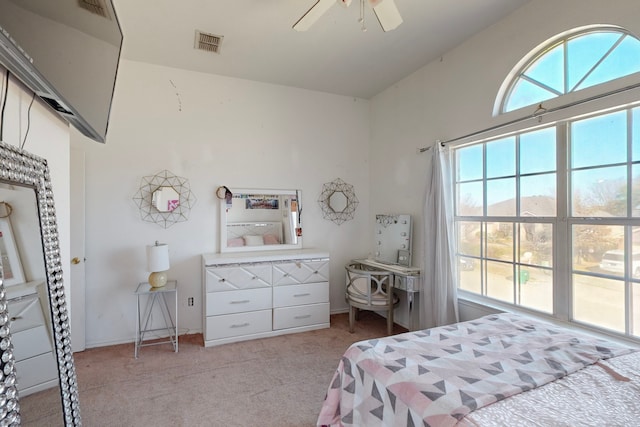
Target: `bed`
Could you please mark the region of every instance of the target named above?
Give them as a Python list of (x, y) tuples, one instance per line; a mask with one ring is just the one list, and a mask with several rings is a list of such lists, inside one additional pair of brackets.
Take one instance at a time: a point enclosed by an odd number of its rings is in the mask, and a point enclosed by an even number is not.
[(331, 381), (317, 422), (318, 426), (480, 426), (637, 425), (640, 421), (640, 376), (637, 372), (640, 365), (640, 353), (634, 349), (512, 313), (502, 313), (452, 325), (355, 343), (348, 348), (341, 359)]

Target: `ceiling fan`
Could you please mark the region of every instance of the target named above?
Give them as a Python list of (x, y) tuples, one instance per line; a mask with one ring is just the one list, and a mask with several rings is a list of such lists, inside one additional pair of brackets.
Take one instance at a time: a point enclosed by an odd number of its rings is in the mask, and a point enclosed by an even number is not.
[[(398, 27), (403, 21), (397, 8), (393, 0), (358, 0), (361, 6), (360, 15), (360, 21), (363, 25), (362, 29), (366, 32), (366, 27), (364, 27), (364, 2), (368, 3), (373, 10), (384, 32), (390, 31)], [(346, 8), (350, 5), (352, 0), (319, 0), (293, 25), (293, 29), (300, 31), (306, 31), (332, 6), (337, 2)]]

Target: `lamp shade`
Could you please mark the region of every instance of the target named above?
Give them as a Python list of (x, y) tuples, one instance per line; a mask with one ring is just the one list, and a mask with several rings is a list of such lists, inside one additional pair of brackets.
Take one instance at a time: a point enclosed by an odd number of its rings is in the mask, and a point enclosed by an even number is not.
[(159, 272), (169, 270), (170, 266), (168, 247), (168, 244), (160, 244), (156, 242), (156, 244), (147, 246), (147, 272)]

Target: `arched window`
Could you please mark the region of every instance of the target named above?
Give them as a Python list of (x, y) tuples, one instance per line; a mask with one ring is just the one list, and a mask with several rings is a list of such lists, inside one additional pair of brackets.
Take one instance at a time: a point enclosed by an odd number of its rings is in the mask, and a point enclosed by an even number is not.
[(553, 40), (530, 55), (513, 75), (500, 105), (500, 113), (505, 113), (527, 106), (537, 104), (550, 99), (636, 73), (640, 71), (640, 40), (623, 29), (615, 27), (601, 27), (580, 30)]
[[(458, 273), (457, 278), (460, 295), (494, 306), (542, 313), (560, 320), (640, 341), (640, 95), (640, 40), (619, 27), (591, 27), (572, 30), (544, 43), (522, 59), (505, 79), (494, 105), (495, 114), (505, 113), (544, 103), (560, 114), (533, 121), (526, 115), (509, 123), (508, 132), (477, 133), (483, 137), (453, 146), (454, 213)], [(594, 101), (609, 96), (606, 103)]]

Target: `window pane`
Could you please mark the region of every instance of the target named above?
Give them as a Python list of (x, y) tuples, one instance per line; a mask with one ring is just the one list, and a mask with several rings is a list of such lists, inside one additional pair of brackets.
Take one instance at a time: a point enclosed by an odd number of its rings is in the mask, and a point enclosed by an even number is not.
[(636, 283), (632, 283), (632, 308), (631, 312), (632, 320), (631, 318), (632, 329), (631, 334), (637, 336), (635, 337), (640, 337), (640, 284)]
[(495, 222), (491, 223), (487, 223), (486, 249), (488, 258), (496, 259), (513, 262), (513, 229), (514, 225), (511, 223), (502, 223)]
[(487, 296), (514, 304), (513, 264), (488, 261), (486, 262), (487, 268)]
[(546, 267), (551, 267), (553, 256), (553, 228), (552, 224), (534, 223), (520, 223), (520, 241), (519, 248), (520, 262), (524, 264), (534, 265)]
[(535, 104), (558, 96), (555, 93), (520, 78), (514, 86), (505, 103), (504, 111), (509, 112), (526, 106)]
[(527, 266), (520, 266), (519, 281), (520, 305), (548, 313), (552, 313), (553, 309), (553, 278), (552, 271), (547, 269), (535, 268)]
[(625, 290), (624, 281), (601, 278), (577, 274), (573, 274), (573, 318), (582, 322), (620, 332), (625, 332)]
[(633, 253), (634, 253), (633, 258), (633, 262), (634, 264), (633, 269), (634, 273), (634, 277), (640, 278), (640, 271), (639, 269), (640, 265), (640, 227), (635, 227), (635, 226), (631, 228), (631, 234)]
[(469, 255), (479, 257), (481, 254), (481, 222), (475, 222), (461, 221), (457, 223), (457, 249), (460, 254)]
[(483, 147), (481, 143), (477, 145), (471, 146), (458, 149), (455, 151), (456, 155), (456, 163), (457, 181), (464, 181), (482, 179), (483, 177), (483, 153), (482, 151)]
[(627, 162), (627, 131), (626, 110), (605, 115), (574, 122), (571, 125), (571, 164), (573, 168), (621, 163)]
[(487, 178), (505, 177), (515, 175), (515, 140), (514, 136), (509, 138), (493, 141), (486, 144), (486, 162)]
[(640, 107), (632, 109), (632, 160), (636, 161), (640, 160)]
[(520, 173), (525, 174), (556, 171), (556, 128), (552, 127), (533, 132), (525, 133), (520, 136)]
[(564, 84), (564, 46), (561, 44), (544, 53), (540, 58), (530, 65), (524, 74), (528, 77), (547, 86), (561, 94), (565, 93)]
[(481, 272), (480, 263), (473, 259), (462, 257), (458, 257), (459, 279), (460, 288), (472, 292), (479, 294), (482, 294), (481, 281)]
[(632, 168), (632, 187), (631, 191), (632, 203), (632, 211), (631, 215), (634, 217), (640, 216), (640, 165), (635, 164)]
[(602, 217), (613, 216), (622, 217), (627, 216), (627, 206), (626, 179), (627, 169), (625, 166), (599, 168), (576, 171), (571, 173), (572, 191), (572, 216), (585, 216)]
[(487, 215), (492, 216), (516, 216), (516, 210), (515, 178), (510, 178), (506, 179), (496, 179), (487, 181)]
[(575, 38), (568, 41), (567, 45), (569, 90), (573, 90), (576, 85), (597, 63), (607, 52), (621, 36), (621, 33), (601, 32), (583, 35)]
[(520, 178), (520, 216), (556, 216), (556, 173), (552, 174), (536, 175), (524, 177)]
[(458, 184), (457, 187), (458, 191), (457, 196), (456, 207), (457, 215), (466, 216), (478, 216), (483, 214), (483, 187), (482, 182), (474, 182), (470, 183)]
[(572, 230), (573, 240), (573, 246), (572, 250), (573, 258), (573, 271), (593, 272), (618, 276), (622, 277), (624, 270), (624, 256), (622, 255), (617, 259), (616, 251), (623, 252), (618, 249), (624, 247), (624, 226), (584, 224), (586, 225), (574, 225)]
[(611, 54), (607, 56), (587, 78), (579, 85), (578, 89), (589, 87), (625, 76), (640, 71), (640, 58), (637, 53), (640, 48), (640, 43), (637, 39), (627, 36), (624, 39), (615, 49)]

